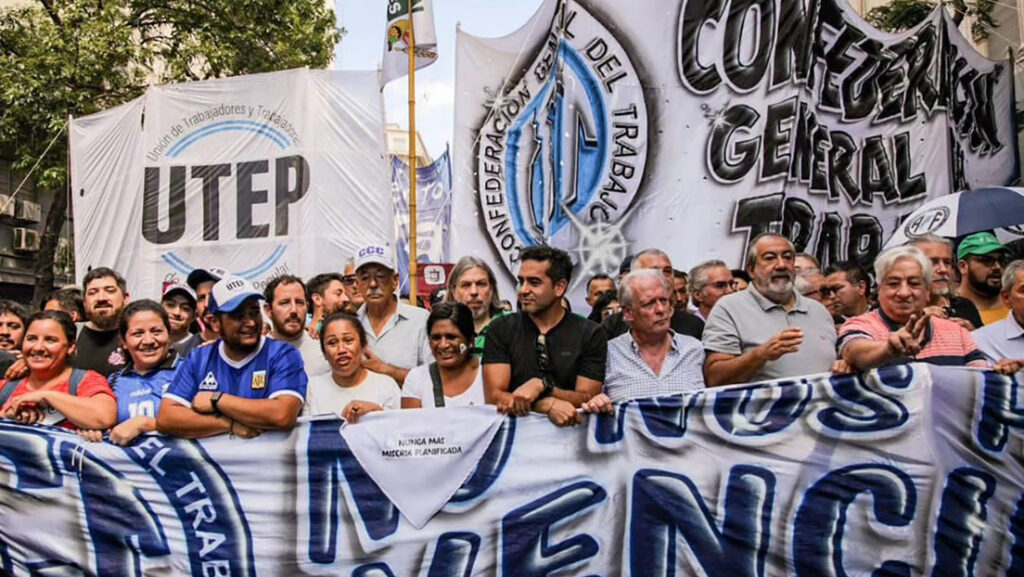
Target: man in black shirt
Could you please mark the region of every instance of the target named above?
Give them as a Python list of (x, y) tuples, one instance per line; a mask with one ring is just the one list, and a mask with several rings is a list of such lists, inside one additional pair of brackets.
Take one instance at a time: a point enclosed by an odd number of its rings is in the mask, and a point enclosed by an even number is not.
[(568, 286), (572, 271), (572, 262), (564, 251), (544, 246), (524, 248), (520, 253), (521, 267), (517, 277), (522, 311), (496, 319), (491, 323), (483, 354), (483, 374), (487, 403), (496, 405), (500, 412), (524, 415), (531, 410), (547, 414), (552, 422), (559, 426), (575, 425), (581, 421), (576, 409), (602, 390), (607, 350), (606, 337), (600, 326), (584, 318), (567, 312), (560, 304)]
[(124, 278), (112, 269), (103, 267), (90, 270), (83, 279), (84, 301), (87, 322), (79, 332), (74, 366), (81, 369), (92, 370), (107, 376), (123, 368), (127, 363), (127, 356), (122, 344), (118, 327), (122, 312), (128, 300), (128, 295)]
[[(638, 253), (632, 260), (629, 270), (650, 269), (655, 269), (659, 270), (672, 287), (674, 273), (672, 264), (667, 254), (660, 250), (652, 248)], [(691, 336), (699, 340), (703, 337), (704, 322), (684, 309), (676, 309), (672, 316), (670, 325), (673, 331), (680, 334)], [(629, 331), (630, 327), (624, 318), (623, 313), (619, 312), (610, 316), (603, 321), (601, 325), (604, 329), (609, 340)], [(672, 304), (675, 309), (675, 292), (672, 296)]]

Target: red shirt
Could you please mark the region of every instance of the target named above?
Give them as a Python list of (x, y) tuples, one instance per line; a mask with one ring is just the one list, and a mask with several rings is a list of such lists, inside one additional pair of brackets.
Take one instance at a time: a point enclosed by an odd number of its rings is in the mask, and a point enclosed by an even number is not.
[[(87, 371), (78, 386), (77, 397), (89, 398), (98, 395), (106, 395), (117, 400), (105, 377), (95, 371)], [(79, 428), (69, 421), (59, 412), (50, 407), (42, 424), (54, 425), (71, 430), (76, 430)], [(19, 396), (30, 392), (27, 386), (28, 379), (24, 378), (16, 388), (5, 406), (9, 405), (11, 401)], [(68, 394), (70, 389), (70, 375), (68, 379), (47, 387), (43, 390), (51, 390)], [(0, 380), (0, 389), (6, 384), (8, 380)]]

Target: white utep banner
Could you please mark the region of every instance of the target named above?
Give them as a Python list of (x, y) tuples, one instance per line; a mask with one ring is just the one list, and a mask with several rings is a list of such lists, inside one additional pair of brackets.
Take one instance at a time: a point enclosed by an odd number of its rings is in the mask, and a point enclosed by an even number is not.
[[(862, 378), (814, 376), (623, 404), (615, 416), (586, 417), (583, 426), (558, 430), (543, 416), (504, 419), (494, 434), (492, 407), (385, 412), (355, 426), (329, 419), (301, 423), (290, 433), (266, 433), (251, 441), (220, 436), (196, 442), (151, 435), (124, 449), (107, 443), (88, 443), (68, 431), (0, 422), (0, 568), (18, 575), (193, 576), (319, 575), (390, 576), (678, 575), (827, 577), (840, 575), (985, 576), (1024, 574), (1023, 382), (976, 370), (910, 365), (879, 370)], [(419, 458), (442, 463), (456, 445), (476, 466), (439, 512), (417, 529), (377, 484), (380, 445), (348, 433), (371, 424), (367, 437), (422, 439), (396, 449), (423, 448)], [(389, 480), (404, 499), (437, 497), (433, 478), (412, 471)], [(454, 460), (451, 475), (461, 480), (467, 463)], [(470, 449), (479, 443), (488, 446), (479, 457)], [(478, 423), (467, 431), (466, 417)]]
[(71, 122), (71, 180), (74, 193), (76, 260), (79, 280), (92, 267), (109, 266), (125, 274), (131, 292), (141, 297), (159, 295), (164, 284), (182, 282), (192, 268), (220, 266), (259, 285), (283, 272), (305, 277), (340, 268), (361, 244), (393, 242), (393, 207), (389, 192), (381, 99), (374, 72), (343, 72), (301, 69), (192, 83), (151, 87), (144, 97), (115, 109)]
[(452, 250), (500, 260), (508, 272), (516, 270), (521, 247), (544, 242), (569, 250), (578, 266), (573, 278), (579, 296), (587, 279), (596, 272), (614, 273), (625, 255), (651, 246), (665, 250), (680, 270), (715, 257), (739, 267), (748, 241), (762, 231), (781, 231), (826, 264), (845, 258), (869, 264), (899, 220), (927, 199), (971, 186), (1007, 184), (1018, 176), (1011, 65), (979, 57), (939, 8), (914, 30), (896, 36), (871, 29), (843, 0), (663, 0), (642, 3), (607, 0), (548, 0), (522, 28), (505, 38), (477, 38), (461, 30), (458, 35), (455, 116), (455, 170)]

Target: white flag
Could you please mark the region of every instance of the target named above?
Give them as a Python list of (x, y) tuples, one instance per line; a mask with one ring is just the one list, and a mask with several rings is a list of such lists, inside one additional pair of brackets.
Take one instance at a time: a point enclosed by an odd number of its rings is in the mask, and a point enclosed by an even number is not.
[[(387, 0), (388, 9), (381, 82), (382, 85), (390, 81), (408, 74), (408, 52), (411, 40), (415, 40), (415, 68), (419, 69), (435, 62), (437, 58), (437, 44), (433, 16), (432, 0)], [(409, 6), (412, 2), (412, 25), (409, 20)]]

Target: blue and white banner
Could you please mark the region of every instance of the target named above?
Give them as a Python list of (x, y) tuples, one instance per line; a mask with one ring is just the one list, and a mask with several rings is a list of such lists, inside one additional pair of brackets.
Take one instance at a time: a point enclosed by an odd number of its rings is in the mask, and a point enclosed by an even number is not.
[(79, 282), (89, 269), (106, 265), (125, 274), (130, 294), (145, 297), (159, 295), (166, 284), (182, 282), (192, 269), (218, 266), (253, 282), (259, 289), (268, 280), (285, 273), (307, 278), (323, 272), (339, 271), (361, 245), (392, 243), (394, 211), (387, 195), (387, 168), (383, 129), (383, 106), (375, 73), (300, 69), (180, 84), (151, 86), (142, 98), (101, 113), (73, 120), (70, 127), (70, 176), (73, 193), (76, 259)]
[[(331, 420), (305, 422), (289, 433), (267, 433), (252, 441), (220, 437), (197, 442), (150, 436), (127, 448), (87, 443), (62, 430), (0, 423), (0, 568), (17, 575), (198, 576), (354, 575), (358, 576), (541, 575), (681, 575), (821, 577), (849, 575), (952, 576), (1024, 575), (1024, 412), (1021, 381), (987, 372), (911, 365), (880, 370), (863, 378), (818, 376), (628, 403), (613, 416), (589, 417), (579, 428), (557, 429), (541, 416), (501, 420), (493, 432), (483, 406), (417, 413), (395, 411), (373, 416), (379, 431), (389, 431), (371, 451), (347, 431), (359, 427)], [(420, 528), (415, 528), (373, 480), (379, 460), (452, 456), (473, 444), (485, 438), (466, 479), (445, 505)], [(433, 477), (407, 473), (389, 485), (407, 497), (431, 492)], [(449, 436), (462, 411), (481, 435)], [(432, 418), (436, 429), (423, 433)]]
[[(417, 167), (417, 254), (419, 263), (450, 263), (449, 243), (451, 218), (451, 164), (448, 150), (428, 166)], [(408, 273), (409, 257), (409, 165), (397, 157), (391, 156), (391, 179), (393, 199), (395, 207), (395, 222), (401, 294), (407, 294), (409, 286)]]

